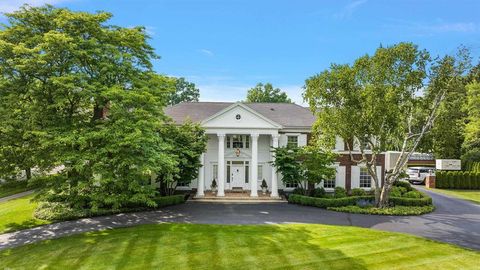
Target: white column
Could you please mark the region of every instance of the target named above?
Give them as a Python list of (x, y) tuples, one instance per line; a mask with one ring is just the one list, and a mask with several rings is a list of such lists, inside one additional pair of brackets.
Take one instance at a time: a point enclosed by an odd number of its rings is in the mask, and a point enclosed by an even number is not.
[(251, 175), (251, 197), (257, 197), (258, 195), (257, 187), (258, 169), (258, 140), (259, 134), (255, 133), (253, 133), (252, 135), (251, 133), (252, 149), (251, 170), (252, 174)]
[(198, 175), (198, 181), (197, 192), (196, 197), (204, 197), (204, 171), (205, 173), (204, 164), (204, 159), (205, 155), (203, 152), (200, 157), (200, 159), (201, 167), (199, 168)]
[[(276, 168), (275, 168), (272, 163), (271, 167), (272, 169), (271, 193), (271, 197), (278, 197), (278, 188), (277, 175)], [(274, 134), (273, 136), (272, 134), (272, 147), (274, 148), (278, 148), (278, 142), (279, 136), (278, 134)], [(273, 162), (275, 159), (275, 154), (276, 153), (272, 152), (271, 161)]]
[(225, 175), (224, 170), (225, 166), (224, 153), (224, 146), (225, 134), (223, 133), (219, 133), (217, 134), (218, 140), (218, 177), (217, 175), (218, 187), (217, 196), (221, 197), (225, 196), (224, 191), (224, 187)]

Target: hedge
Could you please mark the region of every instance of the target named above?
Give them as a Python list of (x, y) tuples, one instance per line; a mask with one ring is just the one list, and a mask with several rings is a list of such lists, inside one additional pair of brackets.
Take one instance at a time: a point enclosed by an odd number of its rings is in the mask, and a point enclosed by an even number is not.
[[(93, 211), (90, 209), (75, 209), (68, 206), (67, 204), (59, 202), (41, 202), (37, 208), (34, 213), (34, 217), (45, 220), (52, 220), (56, 221), (77, 219), (87, 217), (101, 216), (122, 213), (130, 212), (147, 211), (153, 209), (146, 207), (132, 207), (117, 209), (116, 210), (110, 209), (100, 209)], [(185, 202), (185, 195), (172, 195), (174, 196), (155, 197), (154, 200), (157, 204), (156, 208), (163, 207), (171, 205), (180, 204)]]
[(480, 162), (468, 162), (465, 167), (466, 172), (467, 171), (480, 172)]
[(480, 172), (468, 171), (436, 171), (436, 188), (453, 189), (480, 189)]
[[(354, 196), (339, 198), (318, 198), (295, 194), (293, 194), (288, 197), (288, 202), (302, 205), (320, 207), (318, 208), (341, 207), (345, 206), (356, 205), (360, 201), (369, 201), (373, 202), (376, 198), (373, 196)], [(391, 197), (389, 198), (389, 202), (394, 206), (425, 206), (432, 205), (432, 199), (428, 196), (422, 193), (421, 192), (422, 198)]]
[(185, 195), (181, 194), (180, 195), (176, 195), (160, 197), (157, 197), (154, 199), (157, 204), (157, 207), (162, 207), (172, 205), (180, 204), (185, 202)]

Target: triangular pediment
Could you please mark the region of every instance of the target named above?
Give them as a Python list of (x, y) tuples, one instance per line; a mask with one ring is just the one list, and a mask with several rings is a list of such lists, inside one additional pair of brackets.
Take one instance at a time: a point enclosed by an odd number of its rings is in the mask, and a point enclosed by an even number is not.
[(202, 126), (210, 128), (273, 128), (278, 129), (282, 126), (262, 115), (245, 105), (241, 103), (235, 103), (221, 111), (202, 121)]

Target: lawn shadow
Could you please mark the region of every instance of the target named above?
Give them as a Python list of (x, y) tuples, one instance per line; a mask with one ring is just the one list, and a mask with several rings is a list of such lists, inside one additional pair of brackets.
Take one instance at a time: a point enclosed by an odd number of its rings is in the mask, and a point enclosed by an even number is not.
[(40, 225), (46, 224), (48, 222), (40, 220), (32, 218), (33, 219), (26, 220), (20, 223), (14, 223), (16, 222), (6, 224), (5, 226), (5, 230), (1, 233), (7, 233), (22, 230), (31, 228), (36, 227)]

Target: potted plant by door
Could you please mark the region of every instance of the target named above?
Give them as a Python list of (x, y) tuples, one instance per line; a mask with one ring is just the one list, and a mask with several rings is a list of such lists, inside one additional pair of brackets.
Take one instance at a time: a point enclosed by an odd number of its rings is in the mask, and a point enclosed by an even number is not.
[(265, 195), (267, 191), (268, 187), (267, 183), (266, 183), (265, 179), (263, 179), (261, 185), (262, 193)]
[(211, 185), (211, 190), (214, 194), (217, 190), (217, 184), (215, 179), (213, 179)]

